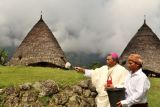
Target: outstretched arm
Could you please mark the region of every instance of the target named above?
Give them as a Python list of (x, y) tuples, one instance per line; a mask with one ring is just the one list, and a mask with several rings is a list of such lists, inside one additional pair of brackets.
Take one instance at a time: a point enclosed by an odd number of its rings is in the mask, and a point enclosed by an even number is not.
[(92, 73), (92, 70), (90, 70), (80, 67), (74, 67), (75, 70), (79, 73), (84, 73), (84, 76), (89, 77), (91, 77)]

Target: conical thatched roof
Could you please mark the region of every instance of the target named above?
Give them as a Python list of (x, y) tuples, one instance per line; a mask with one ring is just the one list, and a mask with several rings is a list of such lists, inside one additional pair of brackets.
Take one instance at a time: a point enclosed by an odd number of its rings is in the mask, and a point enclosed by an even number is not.
[(124, 50), (120, 58), (120, 60), (121, 62), (128, 59), (126, 58), (132, 53), (136, 53), (140, 54), (143, 58), (144, 64), (143, 63), (143, 68), (144, 70), (148, 70), (153, 72), (160, 73), (160, 41), (158, 37), (156, 35), (146, 23), (145, 19), (144, 22), (144, 23), (135, 35), (130, 41), (127, 46)]
[(41, 15), (41, 17), (40, 20), (34, 26), (25, 38), (20, 45), (16, 50), (16, 51), (13, 56), (9, 62), (9, 65), (17, 65), (34, 66), (42, 66), (59, 67), (64, 67), (66, 62), (66, 57), (65, 59), (64, 53), (61, 48), (56, 39), (49, 28), (48, 27), (43, 20)]

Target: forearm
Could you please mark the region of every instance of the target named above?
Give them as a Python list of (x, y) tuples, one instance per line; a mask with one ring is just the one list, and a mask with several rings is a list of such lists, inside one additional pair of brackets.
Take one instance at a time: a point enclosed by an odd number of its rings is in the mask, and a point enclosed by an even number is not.
[(75, 67), (75, 70), (80, 73), (84, 73), (85, 76), (90, 77), (91, 77), (92, 71), (92, 70), (85, 69), (81, 67)]
[(143, 93), (139, 94), (134, 94), (134, 95), (130, 97), (125, 100), (123, 100), (121, 101), (122, 105), (123, 105), (126, 106), (124, 105), (130, 106), (137, 103), (144, 103), (140, 101), (142, 101), (142, 98), (146, 97), (145, 96), (145, 94)]
[(84, 75), (88, 77), (91, 77), (92, 73), (92, 70), (84, 69)]

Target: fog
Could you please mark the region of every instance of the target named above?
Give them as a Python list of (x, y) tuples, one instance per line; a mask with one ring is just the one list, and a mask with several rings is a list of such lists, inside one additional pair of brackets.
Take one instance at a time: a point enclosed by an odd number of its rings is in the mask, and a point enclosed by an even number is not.
[(42, 10), (43, 19), (51, 30), (58, 41), (60, 45), (65, 52), (71, 52), (82, 53), (80, 52), (89, 53), (98, 53), (102, 55), (102, 56), (109, 52), (113, 51), (121, 54), (124, 49), (132, 37), (136, 34), (137, 30), (141, 27), (144, 22), (144, 15), (146, 15), (146, 22), (160, 39), (160, 11), (159, 13), (160, 5), (160, 0), (0, 0), (0, 47), (11, 46), (17, 47), (22, 41), (27, 34), (40, 18), (41, 12)]

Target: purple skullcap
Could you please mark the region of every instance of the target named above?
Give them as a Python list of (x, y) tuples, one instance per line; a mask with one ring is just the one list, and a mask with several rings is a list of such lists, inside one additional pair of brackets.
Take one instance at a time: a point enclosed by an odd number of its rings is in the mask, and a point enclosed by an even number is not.
[(112, 58), (118, 59), (119, 58), (117, 53), (113, 52), (112, 52), (109, 54), (113, 57)]

